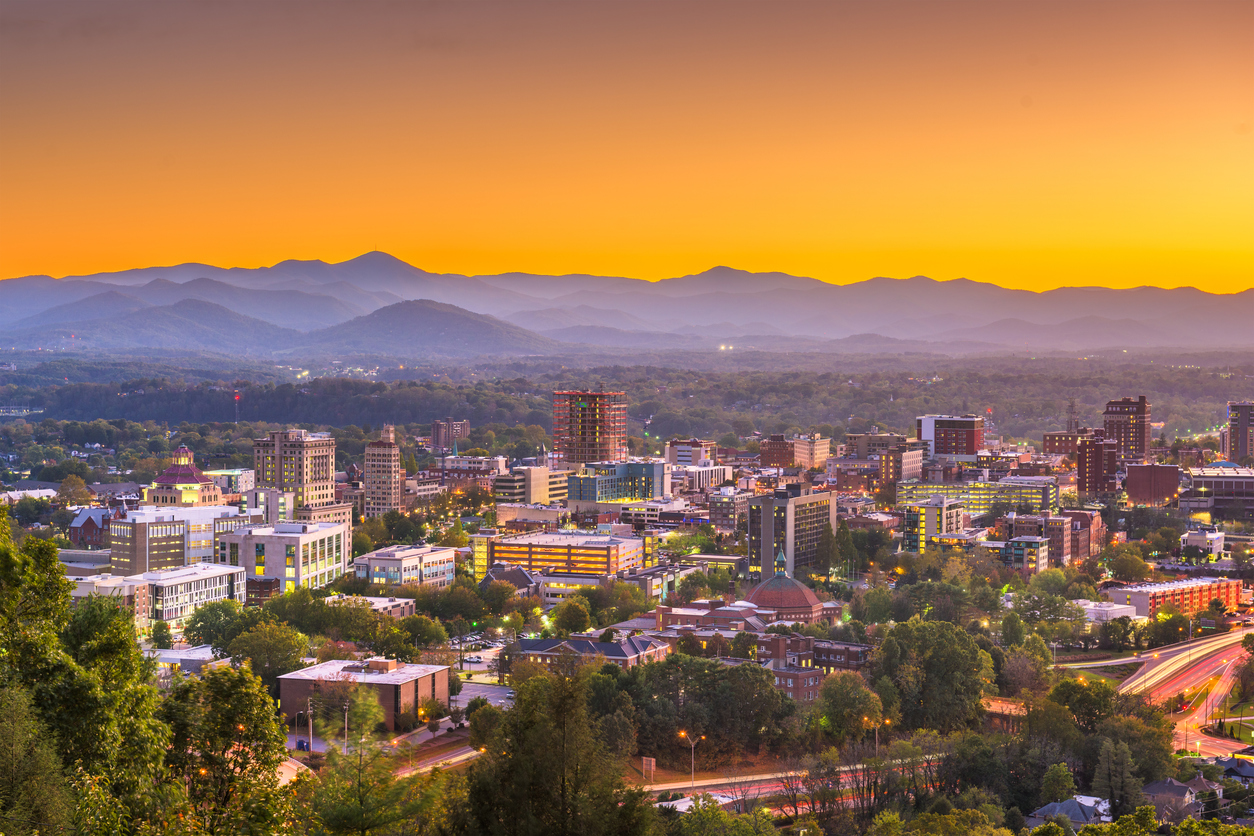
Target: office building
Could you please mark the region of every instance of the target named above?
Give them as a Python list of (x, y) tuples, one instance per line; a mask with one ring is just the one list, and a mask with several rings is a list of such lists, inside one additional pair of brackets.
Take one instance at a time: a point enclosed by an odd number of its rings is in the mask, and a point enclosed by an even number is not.
[(204, 475), (210, 478), (221, 490), (225, 494), (240, 494), (255, 487), (255, 470), (242, 468), (204, 471)]
[(470, 424), (469, 420), (455, 421), (452, 417), (441, 420), (435, 420), (432, 424), (431, 443), (433, 448), (437, 450), (448, 450), (453, 448), (459, 440), (468, 438), (470, 434)]
[(294, 517), (302, 521), (352, 523), (352, 504), (335, 502), (335, 440), (329, 433), (308, 431), (301, 429), (271, 431), (267, 438), (253, 440), (256, 487), (276, 489), (294, 496)]
[(905, 551), (919, 553), (938, 543), (940, 537), (964, 531), (964, 502), (938, 494), (930, 496), (926, 501), (904, 504), (903, 536), (902, 547)]
[(289, 720), (294, 720), (299, 713), (306, 712), (311, 701), (319, 702), (325, 699), (343, 700), (343, 687), (347, 684), (367, 686), (374, 692), (383, 710), (383, 723), (390, 732), (398, 729), (397, 720), (401, 715), (416, 713), (424, 702), (435, 700), (448, 706), (450, 670), (448, 666), (408, 664), (385, 658), (372, 658), (365, 660), (334, 660), (306, 667), (278, 677), (281, 713)]
[(816, 433), (794, 436), (792, 440), (794, 465), (803, 469), (824, 468), (830, 456), (831, 440)]
[(644, 461), (609, 461), (588, 464), (567, 476), (567, 503), (584, 502), (605, 503), (639, 501), (658, 499), (671, 494), (672, 466), (667, 462)]
[(592, 391), (557, 391), (553, 397), (553, 434), (555, 451), (569, 463), (616, 462), (627, 459), (627, 400), (624, 392)]
[(732, 480), (734, 475), (734, 469), (729, 466), (716, 464), (708, 461), (699, 465), (672, 465), (671, 481), (674, 491), (703, 492), (713, 490)]
[(1091, 428), (1080, 428), (1074, 431), (1070, 430), (1045, 432), (1043, 440), (1043, 452), (1047, 455), (1063, 455), (1074, 459), (1078, 453), (1078, 449), (1081, 439), (1093, 437), (1094, 433)]
[(1222, 453), (1227, 460), (1239, 464), (1254, 456), (1254, 402), (1243, 401), (1241, 402), (1229, 402), (1227, 406), (1227, 420)]
[(878, 487), (881, 487), (901, 481), (921, 479), (925, 452), (921, 445), (909, 443), (902, 443), (879, 453)]
[(850, 433), (845, 436), (845, 457), (865, 461), (907, 441), (907, 437), (896, 433), (878, 432)]
[(223, 490), (194, 464), (194, 455), (186, 446), (179, 446), (172, 455), (172, 464), (165, 470), (156, 476), (152, 485), (144, 490), (144, 503), (149, 505), (190, 507), (222, 505)]
[(711, 494), (708, 507), (710, 524), (719, 530), (728, 531), (735, 531), (742, 520), (746, 519), (748, 504), (752, 494), (733, 487), (724, 487)]
[(253, 487), (241, 492), (240, 505), (241, 512), (246, 511), (261, 514), (263, 522), (270, 524), (295, 519), (295, 494), (274, 488), (259, 488)]
[(1050, 476), (1010, 476), (995, 482), (987, 481), (944, 483), (930, 483), (910, 481), (899, 482), (897, 486), (897, 502), (899, 506), (924, 502), (935, 494), (962, 501), (966, 512), (973, 518), (986, 515), (999, 503), (1007, 503), (1013, 508), (1023, 505), (1029, 506), (1032, 512), (1043, 513), (1051, 512), (1058, 507), (1058, 489), (1057, 478)]
[(108, 574), (94, 574), (83, 576), (76, 576), (70, 573), (67, 578), (76, 585), (71, 591), (71, 603), (76, 606), (91, 596), (106, 596), (121, 609), (131, 615), (137, 632), (141, 635), (147, 635), (151, 626), (151, 612), (150, 599), (147, 582), (143, 580)]
[(454, 455), (441, 457), (436, 472), (443, 483), (462, 482), (479, 484), (491, 489), (493, 481), (500, 476), (508, 472), (508, 460), (503, 456), (483, 456)]
[(693, 438), (688, 440), (672, 439), (666, 443), (665, 460), (673, 466), (687, 465), (692, 466), (698, 466), (708, 463), (715, 463), (718, 459), (716, 442)]
[(380, 433), (380, 438), (366, 444), (364, 455), (364, 518), (371, 518), (380, 516), (390, 511), (402, 511), (404, 507), (404, 489), (405, 473), (401, 465), (400, 447), (395, 440), (395, 427), (385, 424)]
[(441, 589), (451, 587), (455, 576), (455, 550), (448, 547), (429, 545), (415, 546), (396, 545), (382, 548), (357, 557), (353, 562), (353, 569), (357, 577), (376, 585), (389, 586), (402, 585), (425, 586)]
[(791, 577), (799, 569), (807, 569), (815, 573), (826, 572), (829, 567), (821, 564), (818, 548), (823, 529), (829, 525), (835, 530), (838, 526), (837, 510), (831, 493), (812, 492), (798, 484), (790, 484), (776, 489), (770, 494), (755, 496), (748, 500), (747, 516), (748, 534), (748, 564), (751, 571), (758, 569), (764, 578), (775, 574), (776, 556), (782, 552), (785, 558), (784, 571)]
[(337, 594), (329, 596), (323, 601), (329, 606), (344, 606), (365, 608), (382, 615), (387, 615), (395, 619), (403, 618), (416, 614), (416, 604), (414, 598), (352, 595)]
[(551, 470), (546, 466), (514, 467), (509, 473), (496, 475), (493, 482), (493, 492), (495, 502), (528, 505), (548, 505), (565, 501), (568, 495), (569, 471)]
[(795, 466), (795, 445), (793, 440), (787, 438), (782, 434), (774, 434), (761, 441), (759, 458), (761, 467), (789, 468)]
[(511, 563), (529, 571), (539, 571), (547, 568), (572, 573), (608, 575), (645, 566), (645, 541), (637, 537), (615, 536), (595, 532), (562, 530), (551, 532), (534, 532), (511, 536), (483, 537), (485, 566), (500, 563)]
[(1116, 589), (1106, 590), (1112, 602), (1135, 606), (1138, 617), (1155, 617), (1163, 606), (1171, 604), (1183, 615), (1190, 617), (1201, 611), (1208, 609), (1212, 600), (1219, 599), (1228, 612), (1239, 606), (1242, 584), (1238, 579), (1204, 577), (1160, 583), (1150, 583)]
[(1224, 550), (1225, 536), (1224, 531), (1212, 530), (1194, 530), (1186, 532), (1179, 537), (1181, 550), (1189, 547), (1198, 548), (1213, 558), (1221, 557)]
[(151, 571), (173, 569), (203, 561), (214, 562), (214, 538), (244, 525), (263, 522), (261, 514), (226, 506), (208, 506), (198, 507), (176, 506), (165, 507), (143, 506), (109, 522), (110, 559), (113, 573), (128, 576)]
[(1177, 465), (1157, 464), (1128, 464), (1124, 486), (1129, 505), (1161, 507), (1172, 503), (1179, 497), (1181, 470)]
[(192, 613), (200, 606), (224, 600), (234, 600), (242, 602), (245, 596), (245, 571), (243, 567), (221, 566), (210, 563), (197, 563), (185, 566), (144, 572), (125, 577), (127, 581), (146, 585), (148, 593), (148, 622), (165, 621), (173, 630), (181, 630)]
[(1183, 493), (1180, 502), (1181, 510), (1191, 512), (1211, 512), (1227, 517), (1239, 518), (1254, 516), (1254, 468), (1239, 466), (1229, 462), (1217, 462), (1207, 466), (1188, 469), (1186, 482), (1189, 486), (1186, 497)]
[[(351, 527), (345, 523), (291, 521), (242, 527), (217, 535), (217, 564), (244, 567), (246, 578), (254, 583), (262, 579), (279, 581), (277, 593), (287, 593), (298, 587), (319, 588), (327, 585), (346, 572), (348, 559), (351, 553)], [(265, 584), (256, 588), (271, 589), (275, 584)]]
[(927, 442), (929, 456), (966, 457), (974, 458), (983, 445), (984, 433), (984, 417), (971, 414), (961, 416), (945, 415), (929, 415), (921, 416), (916, 419), (916, 439)]
[(1118, 490), (1117, 478), (1119, 446), (1117, 440), (1109, 440), (1098, 434), (1094, 434), (1079, 439), (1077, 446), (1077, 492), (1079, 497), (1097, 497), (1113, 493)]
[(1103, 416), (1104, 424), (1104, 438), (1116, 442), (1119, 459), (1131, 462), (1144, 462), (1150, 452), (1150, 432), (1151, 410), (1145, 395), (1135, 399), (1128, 397), (1108, 402)]

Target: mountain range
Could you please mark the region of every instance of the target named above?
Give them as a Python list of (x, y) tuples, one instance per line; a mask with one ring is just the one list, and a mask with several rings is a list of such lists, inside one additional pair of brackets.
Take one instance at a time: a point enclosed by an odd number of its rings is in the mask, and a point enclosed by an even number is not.
[(746, 350), (851, 353), (1055, 351), (1092, 351), (1125, 348), (1181, 348), (1216, 349), (1254, 346), (1254, 288), (1233, 294), (1212, 294), (1192, 288), (1063, 288), (1036, 293), (966, 280), (876, 278), (844, 286), (782, 273), (754, 273), (723, 267), (655, 282), (623, 277), (511, 273), (482, 276), (430, 273), (379, 251), (339, 263), (291, 260), (256, 269), (190, 264), (70, 277), (28, 276), (0, 281), (0, 346), (19, 348), (73, 348), (89, 351), (177, 349), (263, 356), (326, 356), (377, 355), (402, 358), (572, 354), (591, 350), (606, 354), (626, 349), (688, 351)]

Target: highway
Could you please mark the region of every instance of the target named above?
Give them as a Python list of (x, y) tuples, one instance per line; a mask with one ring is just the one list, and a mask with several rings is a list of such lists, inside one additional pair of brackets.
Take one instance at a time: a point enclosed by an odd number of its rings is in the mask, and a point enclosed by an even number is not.
[(1181, 693), (1187, 694), (1210, 684), (1211, 688), (1205, 699), (1191, 702), (1185, 712), (1175, 720), (1174, 748), (1198, 752), (1205, 756), (1224, 755), (1245, 747), (1242, 741), (1204, 736), (1200, 728), (1207, 726), (1212, 711), (1221, 703), (1232, 686), (1236, 673), (1246, 656), (1240, 645), (1245, 635), (1254, 631), (1247, 628), (1158, 651), (1145, 652), (1140, 658), (1147, 660), (1145, 666), (1122, 684), (1119, 689), (1121, 693), (1145, 693), (1155, 702), (1162, 703)]

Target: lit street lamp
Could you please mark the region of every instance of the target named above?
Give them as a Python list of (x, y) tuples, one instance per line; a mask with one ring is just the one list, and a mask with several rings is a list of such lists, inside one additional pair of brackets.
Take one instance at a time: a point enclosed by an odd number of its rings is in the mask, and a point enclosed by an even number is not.
[(704, 734), (699, 738), (693, 737), (689, 737), (685, 731), (681, 730), (678, 735), (690, 743), (691, 769), (690, 788), (695, 790), (695, 747), (699, 741), (705, 739)]
[[(878, 730), (881, 725), (889, 725), (891, 721), (887, 718), (883, 718), (881, 722), (874, 724), (875, 736), (875, 756), (878, 757)], [(870, 722), (868, 717), (864, 716), (864, 723), (868, 723)]]

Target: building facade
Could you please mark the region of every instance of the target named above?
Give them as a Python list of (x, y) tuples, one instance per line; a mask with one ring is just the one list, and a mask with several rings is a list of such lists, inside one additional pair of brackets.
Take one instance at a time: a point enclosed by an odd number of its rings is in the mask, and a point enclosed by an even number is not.
[(221, 566), (210, 563), (197, 563), (181, 567), (145, 572), (126, 577), (127, 581), (145, 585), (148, 593), (148, 618), (150, 622), (164, 621), (174, 630), (181, 630), (192, 613), (200, 606), (225, 600), (245, 601), (245, 571), (243, 567)]
[(449, 417), (445, 419), (433, 421), (431, 439), (432, 447), (438, 450), (448, 450), (453, 448), (458, 440), (469, 438), (471, 428), (469, 420), (457, 421)]
[(514, 467), (509, 473), (495, 476), (493, 483), (493, 493), (496, 502), (526, 505), (549, 505), (567, 500), (568, 486), (569, 471), (551, 470), (546, 466)]
[(241, 526), (262, 522), (262, 515), (226, 506), (183, 507), (179, 506), (163, 507), (145, 506), (128, 512), (124, 518), (111, 520), (109, 526), (110, 561), (114, 574), (133, 575), (151, 571), (172, 569), (203, 561), (214, 562), (214, 538)]
[(916, 420), (916, 439), (927, 442), (929, 456), (974, 457), (983, 446), (984, 434), (984, 417), (971, 414), (961, 416), (945, 415), (931, 415), (919, 416)]
[(775, 573), (776, 556), (782, 552), (785, 557), (785, 571), (791, 577), (798, 568), (809, 568), (817, 572), (826, 571), (828, 567), (820, 566), (819, 543), (824, 528), (830, 524), (834, 532), (838, 525), (837, 510), (831, 494), (824, 492), (811, 492), (797, 483), (776, 489), (771, 493), (753, 497), (747, 502), (748, 546), (748, 562), (750, 569), (760, 569), (763, 577), (769, 577)]
[(1112, 602), (1135, 606), (1138, 617), (1155, 617), (1163, 606), (1171, 604), (1182, 614), (1189, 617), (1208, 608), (1211, 601), (1217, 599), (1223, 602), (1226, 610), (1231, 611), (1240, 604), (1241, 580), (1222, 578), (1195, 578), (1162, 583), (1153, 583), (1107, 590)]
[(1131, 464), (1127, 466), (1124, 487), (1128, 502), (1133, 505), (1159, 507), (1171, 504), (1179, 497), (1181, 470), (1177, 465), (1155, 464)]
[(204, 475), (210, 478), (221, 490), (225, 494), (240, 494), (255, 487), (255, 470), (244, 468), (203, 471)]
[(709, 440), (692, 438), (687, 440), (681, 440), (676, 438), (667, 442), (665, 453), (666, 461), (673, 466), (685, 465), (699, 466), (705, 463), (716, 463), (718, 459), (716, 443)]
[(794, 440), (786, 438), (783, 434), (775, 434), (767, 437), (760, 442), (760, 466), (765, 467), (788, 468), (795, 466), (795, 445)]
[(671, 480), (672, 466), (666, 462), (640, 461), (591, 463), (568, 475), (567, 488), (567, 502), (591, 502), (602, 503), (658, 499), (671, 494)]
[(280, 711), (289, 720), (294, 720), (299, 713), (306, 712), (311, 701), (343, 698), (343, 686), (349, 683), (368, 686), (375, 694), (383, 711), (385, 728), (393, 731), (397, 729), (397, 719), (400, 715), (417, 711), (424, 701), (435, 700), (448, 705), (450, 668), (446, 666), (408, 664), (382, 658), (373, 658), (365, 660), (333, 660), (298, 670), (278, 677), (280, 694)]
[(899, 506), (927, 501), (933, 494), (963, 501), (966, 512), (974, 518), (988, 514), (997, 503), (1007, 502), (1013, 507), (1028, 505), (1033, 512), (1051, 513), (1058, 505), (1058, 486), (1056, 477), (1047, 476), (1025, 477), (1027, 476), (1005, 477), (997, 482), (986, 481), (946, 483), (900, 482), (897, 486), (897, 502)]
[(334, 503), (335, 440), (329, 433), (308, 431), (301, 429), (273, 430), (267, 438), (253, 440), (256, 487), (276, 488), (285, 493), (294, 493), (296, 508), (315, 507)]
[(267, 579), (279, 581), (278, 593), (290, 592), (298, 587), (321, 588), (345, 573), (351, 548), (351, 527), (344, 523), (290, 521), (242, 527), (217, 535), (217, 564), (243, 567), (249, 580)]
[(736, 530), (741, 521), (745, 520), (748, 510), (748, 504), (752, 494), (733, 487), (725, 487), (710, 495), (708, 508), (710, 524), (719, 530), (730, 531)]
[(1098, 433), (1079, 439), (1077, 449), (1077, 494), (1081, 497), (1096, 497), (1116, 492), (1118, 488), (1116, 477), (1118, 466), (1119, 446), (1116, 440), (1108, 440)]
[(405, 473), (401, 465), (400, 447), (395, 440), (395, 428), (391, 425), (383, 425), (379, 439), (366, 444), (364, 455), (364, 518), (371, 518), (380, 516), (390, 511), (400, 511), (404, 509), (404, 487)]
[(1151, 408), (1145, 395), (1135, 399), (1128, 397), (1108, 402), (1103, 415), (1104, 432), (1105, 438), (1117, 443), (1118, 458), (1131, 462), (1144, 462), (1150, 452), (1150, 434)]
[(553, 397), (553, 435), (555, 452), (571, 463), (615, 462), (627, 459), (627, 400), (624, 392), (598, 391), (557, 391)]
[(1222, 452), (1226, 459), (1239, 464), (1254, 456), (1254, 402), (1248, 401), (1228, 402), (1226, 432), (1223, 437), (1224, 442)]
[(924, 501), (904, 505), (904, 521), (902, 527), (902, 547), (904, 551), (920, 553), (928, 549), (929, 545), (938, 543), (941, 537), (962, 532), (964, 528), (964, 504), (961, 500), (934, 494)]
[(411, 585), (447, 588), (452, 586), (455, 575), (455, 549), (433, 545), (415, 546), (395, 545), (375, 550), (354, 559), (353, 566), (356, 577), (380, 585)]
[(559, 569), (565, 572), (604, 575), (612, 575), (620, 571), (645, 567), (645, 544), (641, 538), (614, 536), (584, 531), (556, 531), (552, 532), (536, 532), (484, 540), (486, 566), (498, 563), (511, 563), (529, 571), (538, 571), (548, 568)]
[(165, 470), (156, 476), (152, 485), (144, 490), (144, 503), (157, 506), (177, 506), (192, 507), (222, 505), (223, 490), (194, 464), (194, 455), (186, 446), (179, 446), (172, 455), (172, 464)]

